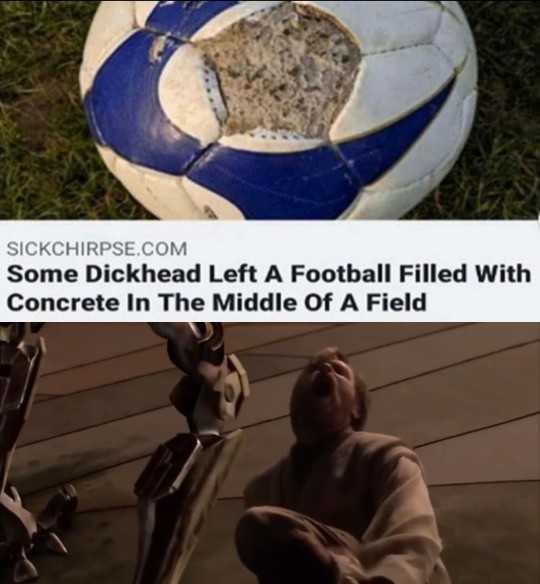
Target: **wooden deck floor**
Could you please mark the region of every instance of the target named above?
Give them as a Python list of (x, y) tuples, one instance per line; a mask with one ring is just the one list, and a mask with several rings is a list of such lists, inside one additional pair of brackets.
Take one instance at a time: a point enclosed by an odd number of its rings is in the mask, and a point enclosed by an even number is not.
[[(229, 478), (185, 578), (185, 584), (255, 583), (242, 568), (233, 549), (232, 533), (242, 510), (241, 494), (246, 481), (283, 455), (292, 442), (287, 409), (292, 382), (310, 354), (327, 345), (339, 345), (366, 377), (372, 392), (372, 412), (368, 430), (398, 435), (417, 449), (424, 463), (446, 547), (445, 558), (456, 584), (529, 584), (540, 579), (538, 548), (540, 529), (540, 325), (477, 324), (277, 325), (230, 325), (227, 332), (229, 350), (239, 353), (251, 377), (253, 394), (238, 423), (247, 430), (244, 449)], [(156, 445), (185, 429), (184, 421), (168, 403), (168, 394), (179, 376), (169, 363), (162, 343), (144, 325), (63, 325), (49, 325), (45, 330), (48, 352), (40, 385), (40, 395), (20, 443), (14, 463), (12, 480), (18, 485), (31, 509), (38, 509), (57, 486), (68, 481), (76, 485), (81, 497), (81, 510), (73, 530), (65, 538), (72, 555), (67, 558), (40, 557), (37, 561), (43, 584), (80, 584), (93, 583), (130, 584), (135, 554), (136, 522), (132, 484)]]

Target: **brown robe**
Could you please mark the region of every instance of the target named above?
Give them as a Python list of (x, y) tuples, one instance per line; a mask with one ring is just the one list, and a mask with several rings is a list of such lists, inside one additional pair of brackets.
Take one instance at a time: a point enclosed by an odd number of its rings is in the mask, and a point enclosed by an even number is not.
[(420, 463), (416, 455), (396, 438), (356, 431), (335, 444), (329, 444), (315, 453), (310, 453), (297, 444), (288, 456), (250, 483), (245, 492), (246, 507), (277, 507), (290, 511), (290, 518), (308, 527), (321, 543), (331, 550), (343, 582), (368, 582), (372, 579), (385, 578), (394, 584), (450, 584), (450, 579), (440, 558), (442, 547), (434, 513)]

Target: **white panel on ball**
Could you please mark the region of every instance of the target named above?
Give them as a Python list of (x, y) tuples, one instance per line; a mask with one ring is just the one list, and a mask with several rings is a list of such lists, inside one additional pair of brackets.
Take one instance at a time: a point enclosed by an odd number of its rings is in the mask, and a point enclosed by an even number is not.
[(478, 58), (475, 50), (469, 54), (469, 55), (462, 71), (459, 77), (460, 82), (457, 88), (463, 98), (468, 97), (472, 92), (477, 91), (478, 85)]
[(403, 50), (364, 57), (361, 66), (360, 73), (349, 101), (336, 120), (330, 134), (331, 141), (340, 142), (361, 135), (366, 134), (400, 119), (423, 104), (439, 92), (452, 78), (454, 71), (447, 59), (443, 58), (439, 50), (432, 46), (420, 46)]
[(80, 80), (81, 92), (83, 97), (91, 87), (95, 75), (101, 65), (126, 38), (134, 31), (136, 26), (135, 15), (135, 1), (102, 1), (99, 6), (89, 31), (83, 55), (83, 63), (80, 73)]
[(222, 134), (221, 125), (226, 119), (227, 111), (219, 88), (219, 84), (215, 73), (206, 67), (202, 53), (199, 49), (189, 44), (185, 44), (176, 51), (167, 64), (161, 76), (159, 84), (159, 97), (161, 106), (170, 121), (180, 130), (199, 140), (204, 148), (217, 141)]
[(116, 165), (119, 157), (110, 149), (99, 145), (96, 145), (98, 151), (105, 164), (111, 173), (116, 174)]
[[(405, 155), (403, 159), (378, 181), (371, 188), (385, 191), (405, 187), (420, 180), (444, 163), (450, 153), (454, 153), (461, 136), (463, 109), (463, 100), (455, 88), (442, 110), (422, 136)], [(440, 136), (444, 136), (444, 142), (441, 142)]]
[(435, 35), (439, 25), (442, 9), (438, 3), (425, 1), (351, 1), (297, 0), (296, 4), (312, 6), (338, 19), (356, 38), (361, 48), (363, 54), (369, 54), (397, 50), (403, 48), (430, 43)]
[(291, 153), (307, 151), (317, 148), (323, 145), (325, 141), (318, 139), (307, 139), (289, 132), (271, 132), (264, 130), (258, 130), (245, 134), (240, 134), (224, 137), (219, 141), (221, 145), (234, 149), (253, 152), (276, 153)]
[(369, 187), (363, 192), (356, 207), (349, 210), (344, 218), (353, 219), (398, 219), (410, 211), (421, 202), (424, 197), (435, 189), (449, 173), (464, 148), (470, 133), (474, 119), (476, 107), (477, 94), (475, 92), (463, 101), (461, 110), (459, 135), (454, 148), (442, 162), (429, 173), (412, 183), (405, 186), (396, 186), (392, 189), (392, 182), (385, 177), (380, 181)]
[(155, 8), (159, 3), (158, 1), (149, 1), (144, 0), (140, 1), (135, 1), (135, 13), (137, 25), (141, 28), (145, 27), (149, 16), (150, 16)]
[(458, 68), (462, 67), (469, 53), (473, 50), (469, 43), (467, 32), (464, 25), (455, 18), (455, 16), (447, 11), (444, 11), (440, 28), (434, 40), (434, 45), (442, 51), (450, 60), (454, 67)]
[(283, 3), (283, 0), (249, 0), (251, 1), (241, 3), (218, 15), (196, 33), (192, 38), (192, 42), (198, 42), (212, 38), (237, 22), (255, 15), (259, 15)]
[(369, 220), (387, 220), (398, 219), (413, 209), (427, 193), (432, 192), (448, 173), (454, 163), (453, 158), (420, 180), (403, 188), (386, 191), (369, 187), (363, 192), (357, 203), (350, 208), (342, 219)]
[(167, 175), (144, 168), (118, 157), (115, 167), (115, 174), (130, 193), (147, 209), (158, 218), (165, 219), (200, 219), (202, 215), (182, 186), (181, 178)]
[(459, 20), (464, 24), (468, 26), (467, 18), (463, 10), (458, 1), (449, 0), (451, 1), (442, 1), (441, 3), (444, 9), (450, 12)]

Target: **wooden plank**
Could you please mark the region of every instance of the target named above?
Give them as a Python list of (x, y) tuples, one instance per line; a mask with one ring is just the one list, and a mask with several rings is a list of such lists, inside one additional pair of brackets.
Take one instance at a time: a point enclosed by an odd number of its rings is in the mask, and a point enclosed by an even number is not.
[[(352, 364), (363, 372), (371, 387), (375, 388), (468, 358), (534, 339), (536, 334), (535, 328), (527, 325), (476, 325), (476, 326), (440, 332), (432, 336), (419, 338), (352, 357)], [(58, 400), (36, 406), (20, 443), (22, 445), (144, 412), (167, 405), (170, 391), (180, 377), (176, 369), (163, 371), (99, 387), (91, 391), (65, 396)], [(294, 372), (305, 365), (303, 358), (274, 356), (265, 357), (246, 354), (242, 359), (253, 383), (271, 376), (277, 376), (285, 371), (290, 372), (289, 376), (277, 377), (262, 384), (255, 385), (256, 389), (241, 419), (242, 426), (287, 414), (290, 389), (296, 376)], [(137, 366), (142, 365), (138, 355), (131, 357)], [(81, 372), (72, 371), (65, 374), (71, 377)], [(124, 375), (124, 369), (120, 367), (119, 372)], [(166, 357), (162, 353), (161, 357), (165, 363)], [(105, 364), (98, 371), (106, 369)], [(272, 394), (272, 401), (266, 398)]]
[[(385, 347), (411, 340), (424, 335), (453, 329), (456, 325), (438, 325), (434, 324), (418, 325), (383, 325), (376, 335), (371, 334), (371, 325), (347, 325), (333, 329), (317, 332), (297, 338), (267, 345), (258, 350), (242, 353), (242, 358), (247, 370), (256, 369), (260, 378), (267, 377), (273, 377), (295, 371), (304, 366), (311, 355), (328, 346), (339, 346), (346, 355), (353, 355), (366, 351), (370, 352), (378, 349), (381, 345)], [(298, 345), (304, 347), (305, 351), (298, 351)]]
[[(539, 411), (538, 372), (537, 346), (527, 346), (399, 384), (389, 389), (374, 393), (372, 397), (372, 410), (367, 429), (374, 432), (397, 435), (413, 446), (498, 423), (534, 412)], [(249, 428), (239, 462), (222, 491), (224, 497), (241, 496), (247, 482), (286, 454), (293, 442), (288, 418)]]
[[(84, 478), (71, 481), (76, 487), (79, 497), (79, 511), (83, 512), (103, 510), (136, 505), (136, 498), (134, 494), (134, 485), (148, 462), (150, 457), (145, 457), (134, 461), (119, 465), (107, 470), (99, 471)], [(57, 488), (49, 488), (41, 491), (27, 498), (26, 502), (31, 510), (37, 513), (46, 506), (47, 502), (55, 492)]]
[(65, 556), (58, 556), (50, 554), (41, 554), (33, 558), (40, 573), (39, 584), (88, 584), (97, 582), (109, 584), (131, 584), (133, 579), (137, 540), (137, 525), (135, 509), (128, 509), (92, 514), (85, 514), (77, 516), (74, 527), (63, 535), (63, 539), (71, 555)]
[[(133, 341), (126, 343), (130, 328), (119, 328), (115, 325), (95, 325), (89, 330), (92, 334), (89, 340), (86, 325), (64, 325), (59, 334), (46, 338), (50, 349), (44, 370), (45, 374), (41, 379), (39, 385), (39, 392), (55, 395), (65, 395), (162, 371), (173, 369), (166, 352), (164, 341), (152, 333), (147, 325), (139, 325), (133, 337), (141, 336), (147, 343), (136, 351), (128, 352), (129, 347), (137, 344)], [(304, 324), (294, 325), (277, 324), (273, 325), (227, 325), (226, 330), (228, 351), (236, 352), (280, 339), (329, 328), (329, 325)], [(99, 339), (108, 335), (107, 327), (111, 327), (111, 339), (107, 338), (102, 349), (98, 350)], [(86, 355), (86, 342), (91, 344), (91, 357)], [(60, 360), (65, 369), (54, 372), (54, 367), (58, 367)], [(52, 365), (48, 360), (52, 354)], [(65, 358), (62, 351), (67, 351)]]
[[(153, 373), (171, 368), (162, 341), (144, 324), (103, 324), (81, 323), (77, 324), (50, 325), (44, 331), (49, 349), (39, 388), (39, 392), (62, 395)], [(364, 347), (391, 342), (428, 331), (441, 330), (449, 325), (422, 324), (414, 325), (362, 325), (369, 327), (358, 333), (359, 324), (347, 326), (314, 324), (247, 324), (226, 326), (227, 343), (230, 351), (239, 352), (248, 350), (261, 351), (266, 344), (270, 343), (269, 352), (287, 348), (295, 353), (300, 347), (318, 349), (325, 336), (329, 336), (327, 343), (332, 344), (338, 341), (351, 342), (351, 353), (358, 346)], [(312, 340), (306, 339), (312, 332), (315, 336)], [(343, 328), (344, 334), (338, 333)]]
[(255, 323), (248, 323), (240, 325), (226, 327), (226, 341), (229, 352), (244, 352), (250, 350), (261, 350), (261, 347), (273, 342), (286, 339), (298, 339), (313, 333), (330, 331), (343, 325), (312, 323), (301, 323), (293, 324), (281, 323), (265, 324)]
[(256, 584), (256, 578), (244, 568), (237, 555), (234, 540), (234, 533), (237, 524), (242, 515), (244, 507), (242, 501), (220, 501), (210, 516), (205, 534), (200, 543), (184, 576), (183, 584), (213, 584), (223, 579), (227, 582), (233, 582), (237, 584)]
[[(508, 351), (396, 385), (391, 388), (374, 393), (369, 430), (399, 435), (412, 444), (418, 444), (499, 422), (538, 410), (538, 347), (532, 345)], [(183, 419), (172, 407), (119, 421), (19, 449), (14, 462), (14, 480), (25, 490), (35, 491), (63, 481), (150, 454), (157, 444), (185, 428)], [(241, 468), (231, 476), (226, 491), (233, 496), (240, 495), (246, 480), (276, 460), (288, 450), (292, 440), (287, 419), (253, 428), (241, 455)], [(278, 393), (265, 391), (265, 415), (272, 416)], [(251, 403), (242, 419), (243, 425), (252, 416), (260, 416), (260, 411), (250, 413)], [(260, 383), (254, 385), (254, 396), (261, 392)], [(288, 400), (290, 385), (281, 390)], [(512, 393), (508, 392), (509, 383), (513, 386)]]
[(141, 350), (157, 344), (161, 341), (146, 324), (134, 323), (48, 323), (41, 333), (46, 341), (48, 352), (43, 364), (43, 374), (49, 374), (131, 352)]
[(393, 433), (416, 445), (454, 435), (533, 413), (540, 410), (540, 393), (538, 389), (540, 377), (540, 363), (538, 359), (539, 343), (510, 350), (413, 380), (376, 392), (373, 397), (373, 406), (368, 425), (372, 431)]
[(117, 420), (151, 411), (168, 406), (170, 402), (169, 397), (172, 390), (181, 377), (177, 370), (170, 370), (101, 387), (93, 390), (39, 402), (34, 406), (31, 418), (24, 428), (19, 443), (20, 447), (84, 429), (102, 425)]
[(422, 335), (429, 334), (459, 326), (455, 324), (433, 323), (381, 323), (369, 324), (352, 324), (334, 328), (290, 340), (282, 341), (266, 345), (262, 348), (252, 351), (253, 354), (280, 355), (308, 357), (328, 346), (337, 347), (348, 354), (353, 354), (392, 344)]
[[(36, 399), (36, 404), (43, 401), (47, 402), (34, 407), (31, 420), (25, 427), (19, 441), (20, 447), (33, 443), (94, 426), (105, 424), (112, 421), (166, 407), (170, 405), (170, 393), (181, 377), (181, 373), (174, 368), (111, 384), (96, 387), (91, 390), (44, 398)], [(242, 362), (249, 372), (251, 383), (255, 383), (273, 374), (275, 367), (274, 363), (281, 364), (284, 359), (262, 358), (248, 356), (242, 358)], [(296, 368), (303, 365), (305, 361), (295, 358)]]
[(188, 431), (186, 421), (173, 407), (129, 418), (61, 437), (24, 447), (18, 450), (12, 468), (12, 481), (19, 486), (22, 493), (33, 492), (83, 476), (124, 462), (151, 454), (157, 445), (171, 438), (177, 433)]
[[(445, 545), (444, 559), (453, 581), (462, 584), (477, 584), (484, 581), (493, 584), (507, 584), (511, 581), (521, 584), (528, 584), (538, 581), (540, 574), (537, 544), (540, 534), (540, 483), (532, 484), (502, 484), (453, 487), (432, 489), (432, 497)], [(210, 518), (207, 531), (185, 577), (185, 584), (210, 584), (225, 575), (228, 581), (249, 584), (254, 582), (237, 559), (234, 544), (234, 529), (243, 512), (242, 501), (222, 501)]]
[[(540, 535), (540, 483), (520, 484), (505, 483), (501, 484), (456, 486), (430, 489), (445, 547), (444, 559), (453, 581), (462, 584), (477, 584), (484, 581), (493, 584), (529, 584), (539, 580), (540, 570), (537, 542)], [(42, 584), (85, 584), (96, 581), (130, 584), (134, 564), (137, 526), (134, 508), (106, 512), (82, 514), (77, 519), (75, 529), (65, 535), (65, 540), (72, 554), (68, 557), (40, 556), (38, 561)], [(210, 515), (208, 524), (201, 542), (194, 555), (183, 580), (183, 584), (212, 584), (220, 580), (237, 584), (256, 584), (256, 580), (243, 567), (238, 559), (234, 544), (234, 530), (243, 511), (243, 503), (238, 500), (220, 502)]]
[[(351, 357), (351, 365), (363, 375), (371, 389), (398, 383), (402, 380), (413, 378), (466, 360), (473, 359), (516, 345), (533, 341), (538, 337), (538, 331), (529, 325), (476, 325), (474, 326), (452, 330), (379, 349)], [(286, 415), (288, 412), (290, 393), (297, 376), (297, 372), (266, 380), (256, 385), (249, 402), (240, 420), (240, 424), (245, 426)], [(539, 363), (535, 358), (538, 348), (532, 347), (527, 352), (527, 383), (537, 383), (540, 378)], [(521, 374), (513, 365), (513, 352), (509, 358), (501, 357), (513, 375), (503, 374), (508, 383), (513, 384), (516, 376)], [(378, 409), (384, 413), (388, 407), (397, 413), (399, 410), (386, 403)], [(484, 372), (484, 365), (480, 363), (473, 371)], [(444, 383), (445, 376), (437, 379), (437, 383)], [(479, 383), (480, 379), (476, 377), (473, 387)], [(526, 379), (522, 378), (519, 382), (523, 385)], [(285, 359), (285, 365), (289, 366), (290, 361)], [(492, 379), (488, 369), (486, 374)], [(491, 407), (496, 407), (496, 399)]]
[[(35, 559), (40, 570), (40, 584), (87, 584), (91, 582), (99, 582), (119, 584), (131, 584), (135, 563), (137, 525), (135, 509), (120, 509), (97, 513), (87, 513), (77, 516), (74, 529), (64, 533), (64, 540), (70, 552), (68, 557), (41, 555)], [(217, 507), (212, 511), (200, 545), (196, 551), (181, 584), (215, 582), (216, 577), (240, 584), (256, 584), (256, 580), (244, 569), (237, 557), (232, 536), (240, 512), (241, 504), (219, 503)]]
[(49, 376), (42, 377), (39, 381), (39, 392), (46, 393), (50, 395), (60, 396), (78, 393), (86, 390), (117, 383), (163, 371), (174, 369), (168, 358), (164, 343), (156, 347), (141, 350), (130, 354), (116, 357), (96, 363), (78, 366)]
[(461, 584), (477, 584), (481, 583), (498, 584), (529, 584), (540, 581), (540, 557), (538, 553), (538, 542), (540, 538), (540, 483), (515, 484), (503, 483), (432, 488), (431, 493), (445, 547), (444, 558), (454, 582)]
[(540, 480), (540, 416), (535, 416), (505, 425), (441, 442), (418, 450), (424, 466), (428, 482), (433, 485), (484, 482)]

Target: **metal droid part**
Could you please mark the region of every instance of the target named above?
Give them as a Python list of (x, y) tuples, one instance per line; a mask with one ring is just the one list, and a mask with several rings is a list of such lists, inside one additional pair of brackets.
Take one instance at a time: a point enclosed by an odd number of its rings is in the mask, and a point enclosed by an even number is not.
[[(185, 374), (171, 393), (171, 402), (187, 420), (190, 433), (179, 434), (158, 448), (135, 486), (138, 503), (139, 527), (139, 548), (134, 584), (175, 584), (179, 582), (197, 542), (210, 510), (237, 454), (242, 436), (241, 430), (224, 436), (225, 423), (237, 417), (244, 401), (250, 395), (247, 375), (238, 358), (225, 352), (223, 325), (216, 323), (156, 324), (149, 325), (156, 333), (166, 339), (170, 360)], [(39, 516), (35, 517), (25, 509), (17, 490), (8, 483), (11, 462), (21, 430), (29, 416), (35, 394), (40, 362), (45, 353), (44, 341), (36, 336), (42, 325), (0, 323), (0, 583), (18, 584), (38, 579), (38, 571), (28, 556), (37, 549), (66, 555), (66, 548), (56, 533), (57, 529), (68, 526), (77, 508), (77, 496), (74, 488), (68, 485), (59, 490)]]
[[(238, 452), (242, 437), (242, 431), (223, 436), (225, 423), (236, 418), (244, 401), (249, 395), (249, 384), (246, 373), (237, 357), (224, 354), (223, 325), (212, 323), (198, 323), (183, 326), (163, 325), (156, 332), (167, 338), (170, 358), (187, 373), (171, 393), (172, 404), (187, 418), (191, 433), (178, 435), (170, 441), (159, 447), (134, 488), (139, 500), (140, 537), (138, 562), (135, 579), (135, 584), (175, 584), (179, 582), (198, 541), (209, 512)], [(185, 326), (189, 326), (192, 336), (191, 340)]]
[(8, 482), (11, 463), (19, 436), (30, 414), (36, 390), (36, 382), (42, 357), (46, 354), (43, 339), (34, 336), (42, 328), (40, 324), (27, 325), (23, 323), (0, 323), (0, 578), (5, 578), (6, 582), (20, 583), (36, 580), (39, 572), (27, 556), (36, 548), (60, 554), (67, 554), (67, 550), (56, 533), (56, 529), (75, 512), (77, 501), (75, 490), (69, 486), (63, 488), (52, 499), (43, 513), (36, 518), (26, 509), (16, 489)]

